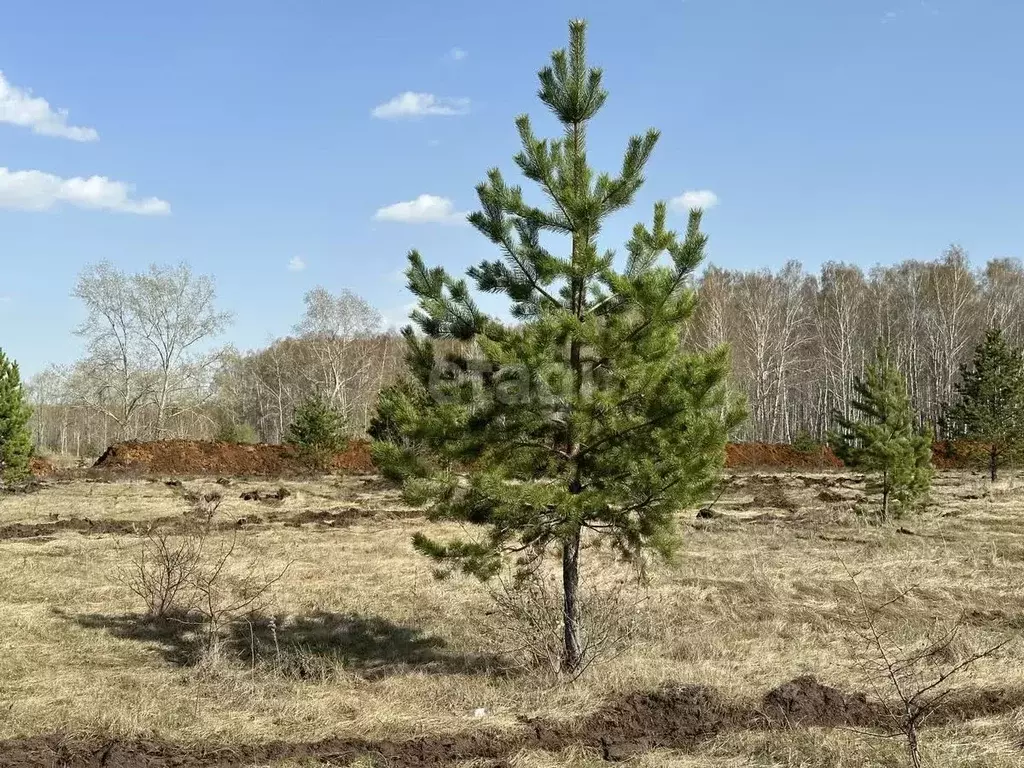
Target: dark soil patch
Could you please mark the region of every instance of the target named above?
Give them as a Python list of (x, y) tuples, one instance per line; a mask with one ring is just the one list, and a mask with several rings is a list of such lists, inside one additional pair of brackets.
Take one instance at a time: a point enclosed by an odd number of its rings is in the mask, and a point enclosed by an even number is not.
[[(119, 473), (198, 476), (218, 475), (222, 478), (244, 476), (301, 476), (316, 474), (293, 448), (283, 445), (248, 445), (208, 441), (168, 440), (149, 442), (132, 441), (112, 445), (94, 465), (93, 470), (105, 470)], [(347, 450), (337, 455), (328, 467), (332, 471), (349, 474), (372, 473), (374, 470), (367, 441), (353, 441)]]
[(821, 684), (812, 675), (797, 678), (770, 691), (763, 698), (761, 710), (770, 723), (782, 725), (821, 726), (869, 726), (883, 719), (884, 712), (880, 707), (869, 702), (866, 695), (862, 693), (849, 694), (835, 688)]
[(509, 765), (509, 757), (522, 749), (543, 749), (555, 751), (579, 744), (597, 749), (608, 759), (624, 759), (638, 751), (661, 747), (681, 749), (692, 748), (700, 739), (718, 732), (724, 723), (722, 704), (714, 690), (696, 686), (633, 694), (611, 703), (590, 717), (566, 723), (535, 720), (519, 731), (477, 730), (393, 740), (331, 739), (310, 743), (273, 742), (259, 745), (233, 746), (212, 744), (188, 746), (153, 740), (125, 741), (79, 740), (60, 734), (0, 742), (0, 766), (59, 765), (65, 768), (179, 768), (186, 766), (228, 768), (287, 761), (315, 760), (334, 765), (349, 765), (362, 757), (373, 756), (382, 764), (410, 768), (434, 768), (470, 761), (495, 768)]
[(780, 485), (774, 484), (765, 486), (754, 493), (752, 501), (747, 503), (747, 508), (774, 509), (781, 509), (790, 512), (795, 512), (799, 510), (799, 504), (788, 496)]
[(111, 534), (123, 535), (140, 534), (153, 527), (160, 527), (169, 523), (180, 522), (180, 518), (164, 517), (144, 522), (112, 519), (94, 520), (87, 518), (70, 517), (45, 523), (17, 523), (0, 526), (0, 540), (32, 539), (42, 537), (51, 537), (57, 533), (69, 531), (92, 535)]
[(819, 493), (817, 497), (819, 500), (828, 503), (839, 503), (849, 501), (846, 496), (826, 488)]
[(257, 489), (246, 491), (240, 494), (240, 499), (248, 501), (280, 502), (291, 496), (292, 492), (282, 487), (272, 492), (262, 492)]
[[(736, 728), (832, 727), (885, 728), (891, 724), (881, 706), (870, 703), (864, 694), (848, 693), (822, 684), (812, 677), (800, 677), (768, 692), (758, 706), (739, 707), (726, 704), (716, 690), (701, 686), (668, 687), (654, 691), (633, 693), (613, 700), (592, 715), (569, 722), (525, 721), (522, 729), (501, 731), (483, 728), (451, 734), (429, 734), (407, 739), (328, 739), (316, 742), (273, 742), (249, 745), (207, 744), (185, 745), (156, 740), (119, 741), (77, 738), (63, 733), (0, 741), (0, 766), (59, 765), (68, 768), (175, 768), (229, 768), (288, 761), (317, 761), (333, 765), (347, 765), (371, 755), (383, 764), (413, 768), (438, 768), (466, 761), (493, 768), (508, 766), (512, 754), (533, 748), (555, 751), (578, 745), (595, 749), (607, 760), (625, 760), (639, 752), (662, 748), (691, 751), (707, 738)], [(948, 723), (1007, 713), (1024, 704), (1024, 691), (968, 691), (950, 697), (929, 722)]]
[(291, 526), (299, 526), (305, 524), (317, 524), (332, 527), (346, 527), (364, 521), (390, 519), (408, 516), (407, 514), (399, 514), (386, 511), (368, 509), (356, 507), (337, 507), (323, 510), (308, 510), (292, 516), (286, 520), (285, 524)]
[(630, 694), (610, 703), (593, 715), (585, 719), (576, 740), (586, 745), (599, 747), (605, 759), (620, 760), (656, 748), (685, 748), (719, 732), (735, 715), (723, 701), (717, 691), (707, 687), (697, 685)]
[(24, 495), (36, 493), (44, 488), (49, 484), (45, 481), (38, 480), (34, 476), (14, 484), (0, 486), (0, 493), (12, 495)]
[[(0, 526), (0, 540), (50, 540), (57, 534), (68, 532), (76, 532), (85, 535), (142, 535), (157, 528), (170, 528), (174, 530), (183, 530), (189, 527), (189, 521), (183, 517), (165, 516), (144, 521), (111, 519), (95, 520), (88, 518), (71, 517), (44, 523), (14, 523)], [(258, 515), (250, 515), (226, 521), (218, 522), (212, 527), (217, 530), (226, 530), (260, 524), (265, 521)]]

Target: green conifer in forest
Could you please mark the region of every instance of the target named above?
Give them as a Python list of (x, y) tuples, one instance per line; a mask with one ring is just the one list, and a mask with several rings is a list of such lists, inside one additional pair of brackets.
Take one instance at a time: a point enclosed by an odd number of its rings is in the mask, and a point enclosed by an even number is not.
[(1013, 349), (1007, 343), (1000, 329), (992, 328), (987, 332), (984, 340), (976, 349), (970, 366), (961, 365), (961, 380), (957, 387), (958, 399), (946, 414), (946, 428), (967, 439), (985, 444), (987, 448), (988, 468), (991, 480), (996, 481), (999, 464), (1019, 449), (1024, 438), (1024, 356), (1019, 349)]

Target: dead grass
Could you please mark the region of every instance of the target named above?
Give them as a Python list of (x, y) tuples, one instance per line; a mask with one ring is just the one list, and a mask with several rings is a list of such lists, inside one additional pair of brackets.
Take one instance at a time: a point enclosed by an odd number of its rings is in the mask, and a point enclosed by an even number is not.
[[(654, 568), (643, 609), (649, 630), (631, 650), (592, 670), (573, 686), (554, 685), (549, 677), (508, 671), (487, 639), (495, 636), (487, 590), (468, 578), (438, 583), (410, 544), (411, 534), (427, 525), (378, 483), (365, 477), (284, 483), (292, 495), (273, 503), (241, 501), (243, 490), (275, 491), (281, 483), (236, 481), (226, 488), (207, 480), (184, 481), (186, 491), (223, 491), (222, 520), (232, 525), (242, 519), (268, 553), (267, 569), (291, 565), (272, 593), (270, 609), (235, 633), (216, 662), (198, 663), (187, 627), (144, 623), (137, 598), (111, 578), (127, 536), (64, 530), (0, 542), (0, 740), (57, 732), (194, 743), (243, 743), (350, 736), (378, 738), (490, 728), (519, 729), (521, 717), (567, 718), (592, 711), (612, 695), (673, 683), (715, 686), (727, 699), (750, 702), (782, 682), (807, 673), (847, 690), (871, 690), (858, 660), (870, 652), (843, 631), (841, 606), (851, 595), (845, 562), (870, 598), (916, 584), (906, 614), (924, 630), (939, 616), (967, 614), (971, 636), (984, 643), (1024, 627), (1024, 524), (1021, 483), (1005, 481), (993, 488), (977, 477), (942, 472), (928, 513), (899, 523), (911, 533), (873, 526), (850, 512), (854, 501), (822, 501), (823, 487), (852, 500), (862, 493), (855, 478), (826, 475), (741, 476), (716, 507), (725, 517), (704, 522), (683, 517), (683, 544), (674, 563)], [(902, 766), (900, 742), (869, 738), (839, 729), (797, 729), (790, 731), (742, 731), (716, 737), (691, 754), (647, 753), (636, 766)], [(48, 525), (54, 517), (168, 524), (187, 509), (179, 488), (148, 480), (106, 483), (79, 481), (49, 484), (34, 494), (0, 497), (0, 528), (14, 523)], [(1024, 712), (1011, 712), (925, 730), (922, 744), (933, 765), (1006, 767), (1023, 763)], [(963, 684), (981, 690), (1024, 689), (1023, 649), (1014, 643), (1001, 659), (982, 662)], [(601, 765), (601, 755), (571, 749), (561, 753), (523, 752), (511, 758), (516, 768)], [(592, 577), (610, 581), (622, 577), (603, 550), (587, 549), (583, 560)], [(307, 521), (311, 512), (355, 509), (365, 513), (339, 525)], [(785, 508), (752, 509), (756, 498), (785, 499)]]

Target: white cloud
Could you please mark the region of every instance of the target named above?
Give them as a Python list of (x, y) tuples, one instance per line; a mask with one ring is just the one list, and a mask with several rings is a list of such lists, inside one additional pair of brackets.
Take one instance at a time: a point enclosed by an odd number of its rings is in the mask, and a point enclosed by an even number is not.
[(470, 100), (466, 98), (446, 98), (438, 97), (432, 94), (407, 91), (374, 108), (371, 113), (373, 117), (383, 119), (397, 119), (428, 116), (449, 116), (462, 115), (468, 113), (470, 105)]
[(305, 270), (307, 265), (303, 258), (299, 256), (293, 256), (289, 261), (287, 267), (288, 271), (293, 272), (300, 272)]
[(68, 125), (68, 110), (52, 108), (46, 100), (40, 97), (33, 97), (30, 90), (21, 89), (9, 83), (0, 70), (0, 122), (30, 128), (36, 134), (66, 138), (75, 141), (83, 142), (96, 141), (99, 137), (97, 131), (93, 128)]
[(447, 54), (448, 58), (454, 61), (460, 61), (464, 59), (468, 56), (468, 52), (458, 47), (454, 47)]
[(691, 190), (671, 199), (670, 204), (674, 209), (685, 212), (694, 209), (702, 209), (706, 210), (715, 207), (719, 201), (717, 195), (713, 192), (709, 190)]
[(5, 167), (0, 167), (0, 208), (29, 211), (41, 211), (50, 210), (60, 203), (86, 209), (115, 211), (145, 215), (165, 215), (170, 213), (170, 203), (157, 198), (132, 199), (132, 185), (99, 176), (64, 178), (37, 170), (12, 171)]
[(454, 210), (454, 204), (450, 199), (429, 194), (421, 194), (415, 200), (397, 203), (378, 209), (374, 216), (374, 220), (407, 223), (437, 223), (450, 224), (461, 223), (465, 221), (466, 213)]

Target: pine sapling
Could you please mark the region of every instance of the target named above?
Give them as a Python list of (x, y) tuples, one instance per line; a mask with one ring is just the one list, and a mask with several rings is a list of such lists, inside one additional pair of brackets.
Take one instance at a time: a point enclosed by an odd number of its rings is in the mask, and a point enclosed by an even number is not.
[(435, 560), (442, 574), (457, 568), (485, 579), (496, 575), (508, 557), (528, 571), (553, 550), (560, 559), (562, 670), (575, 674), (583, 664), (580, 565), (588, 541), (605, 540), (634, 563), (651, 554), (668, 556), (676, 546), (676, 513), (695, 504), (714, 487), (722, 465), (728, 433), (742, 419), (742, 410), (727, 392), (728, 351), (695, 352), (680, 343), (695, 308), (694, 272), (705, 256), (706, 237), (701, 231), (702, 212), (692, 210), (683, 236), (669, 229), (665, 203), (655, 204), (652, 223), (635, 225), (623, 259), (601, 245), (601, 230), (608, 217), (630, 206), (644, 181), (644, 170), (660, 135), (654, 129), (630, 139), (617, 174), (592, 170), (587, 153), (588, 126), (606, 102), (602, 71), (587, 64), (584, 21), (571, 22), (569, 49), (556, 51), (540, 75), (539, 98), (561, 124), (560, 138), (537, 139), (529, 116), (515, 121), (522, 147), (514, 162), (551, 207), (537, 208), (495, 168), (476, 189), (481, 208), (468, 221), (498, 249), (500, 257), (469, 269), (468, 276), (478, 292), (502, 295), (508, 302), (509, 323), (482, 312), (468, 283), (410, 253), (407, 279), (419, 303), (405, 336), (412, 383), (390, 389), (382, 399), (375, 458), (385, 471), (401, 479), (409, 502), (428, 504), (431, 519), (461, 522), (480, 534), (440, 541), (423, 533), (414, 537), (416, 549)]

